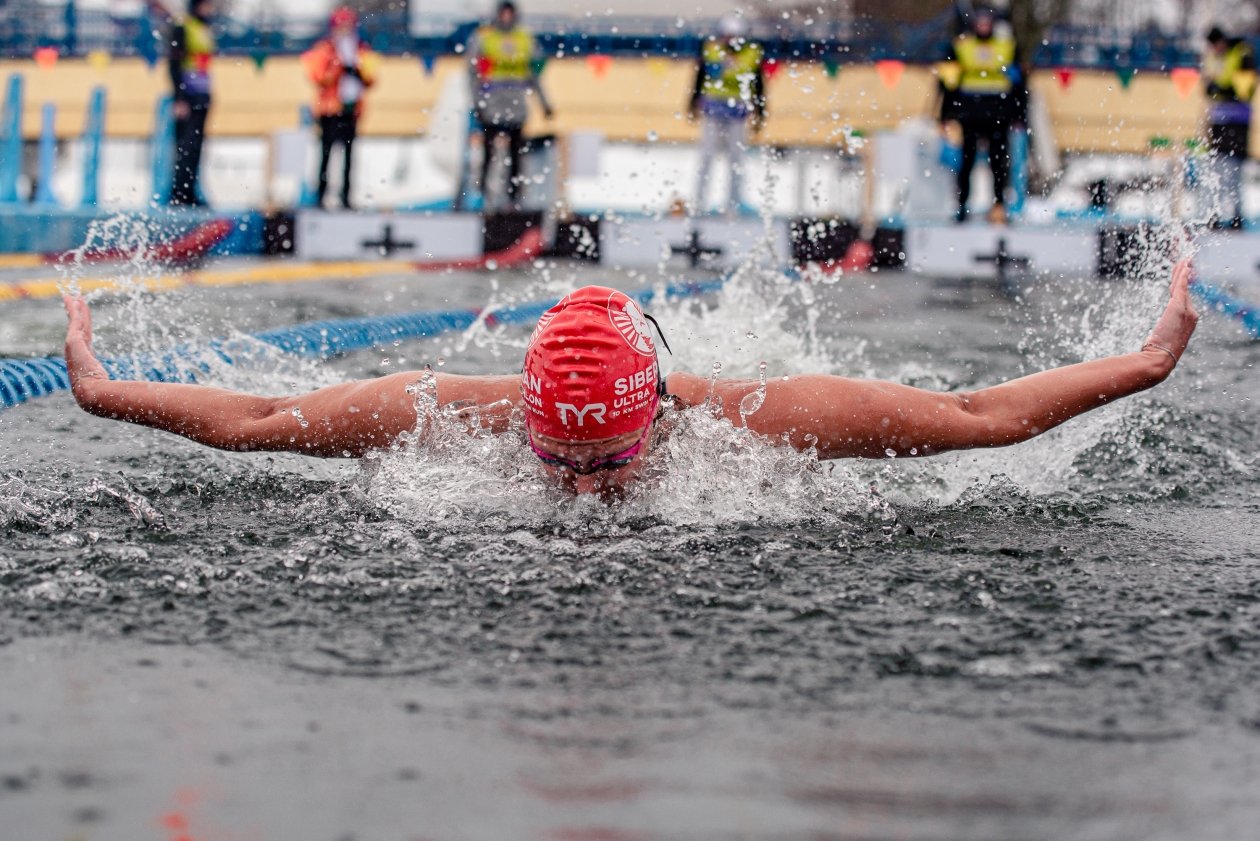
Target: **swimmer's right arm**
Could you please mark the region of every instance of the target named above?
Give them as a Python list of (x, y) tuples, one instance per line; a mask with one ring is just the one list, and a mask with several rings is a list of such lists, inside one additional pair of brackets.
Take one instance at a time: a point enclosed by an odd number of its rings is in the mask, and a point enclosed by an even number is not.
[[(202, 385), (111, 380), (92, 350), (91, 317), (85, 300), (67, 296), (65, 302), (69, 318), (65, 353), (72, 391), (78, 404), (91, 414), (164, 430), (211, 447), (240, 451), (285, 451), (325, 457), (358, 457), (372, 450), (388, 448), (416, 425), (415, 399), (407, 388), (421, 377), (422, 372), (403, 372), (385, 377), (337, 384), (304, 395), (284, 397), (256, 396)], [(484, 406), (503, 399), (516, 400), (519, 377), (469, 377), (437, 375), (438, 403), (467, 401)], [(497, 433), (496, 419), (487, 423)]]

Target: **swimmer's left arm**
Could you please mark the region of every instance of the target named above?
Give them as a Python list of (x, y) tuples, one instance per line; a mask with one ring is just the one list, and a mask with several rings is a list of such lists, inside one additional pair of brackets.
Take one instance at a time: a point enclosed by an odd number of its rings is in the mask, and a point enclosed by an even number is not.
[[(1168, 306), (1140, 351), (1058, 368), (969, 393), (937, 393), (894, 383), (821, 375), (795, 376), (769, 382), (760, 408), (744, 417), (739, 406), (756, 389), (757, 383), (728, 383), (717, 386), (725, 416), (733, 423), (800, 449), (815, 448), (820, 458), (914, 456), (968, 448), (1003, 446), (1027, 440), (1085, 412), (1156, 385), (1170, 374), (1186, 347), (1198, 321), (1187, 292), (1192, 269), (1186, 260), (1175, 266)], [(703, 401), (707, 381), (689, 376), (676, 383), (681, 395), (693, 402)]]

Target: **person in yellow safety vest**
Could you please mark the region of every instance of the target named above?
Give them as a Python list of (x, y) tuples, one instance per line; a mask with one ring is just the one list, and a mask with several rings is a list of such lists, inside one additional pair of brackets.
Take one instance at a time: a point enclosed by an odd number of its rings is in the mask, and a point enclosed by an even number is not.
[(992, 224), (1006, 223), (1005, 194), (1010, 170), (1009, 133), (1013, 124), (1026, 121), (1026, 90), (1020, 66), (1020, 54), (1014, 38), (997, 32), (995, 13), (980, 8), (974, 12), (971, 30), (955, 38), (949, 58), (938, 70), (942, 89), (940, 119), (942, 126), (951, 121), (959, 123), (962, 135), (962, 161), (957, 177), (958, 205), (955, 218), (960, 224), (968, 219), (972, 174), (980, 146), (986, 145), (994, 184), (994, 204), (986, 216)]
[(708, 181), (713, 160), (719, 153), (726, 157), (730, 175), (730, 190), (724, 208), (727, 213), (734, 212), (739, 205), (742, 182), (743, 160), (748, 145), (748, 125), (751, 117), (753, 135), (760, 131), (765, 119), (764, 53), (760, 45), (748, 39), (746, 24), (742, 17), (727, 14), (719, 23), (720, 36), (704, 40), (689, 106), (690, 117), (700, 119), (702, 131), (694, 208), (695, 213), (705, 213)]
[(357, 121), (363, 113), (363, 95), (376, 79), (380, 59), (359, 37), (357, 12), (343, 5), (330, 13), (328, 34), (301, 57), (310, 79), (317, 87), (315, 114), (319, 122), (321, 139), (321, 156), (316, 205), (322, 207), (328, 184), (328, 171), (332, 149), (336, 145), (343, 146), (343, 170), (340, 197), (342, 208), (351, 209), (353, 145), (357, 135)]
[(1208, 186), (1219, 192), (1212, 221), (1218, 227), (1239, 229), (1243, 228), (1242, 189), (1242, 165), (1247, 158), (1252, 111), (1251, 101), (1257, 86), (1256, 63), (1253, 49), (1245, 40), (1227, 37), (1219, 27), (1212, 27), (1207, 36), (1208, 50), (1204, 59), (1204, 75), (1207, 80), (1206, 93), (1208, 100), (1208, 144), (1214, 177)]
[(474, 35), (468, 51), (475, 113), (484, 137), (481, 176), (482, 199), (488, 201), (491, 163), (497, 139), (505, 136), (507, 140), (506, 166), (507, 172), (506, 195), (512, 209), (518, 208), (521, 157), (524, 147), (523, 127), (528, 116), (528, 93), (535, 93), (548, 120), (554, 113), (539, 83), (537, 49), (532, 33), (518, 25), (517, 7), (512, 0), (500, 0), (494, 22), (481, 26)]
[(215, 52), (215, 39), (211, 26), (216, 4), (210, 0), (191, 0), (187, 17), (173, 26), (169, 41), (168, 65), (172, 84), (173, 112), (175, 120), (175, 151), (171, 192), (169, 199), (170, 205), (201, 205), (205, 203), (198, 188), (199, 175), (205, 127), (211, 102), (210, 66)]

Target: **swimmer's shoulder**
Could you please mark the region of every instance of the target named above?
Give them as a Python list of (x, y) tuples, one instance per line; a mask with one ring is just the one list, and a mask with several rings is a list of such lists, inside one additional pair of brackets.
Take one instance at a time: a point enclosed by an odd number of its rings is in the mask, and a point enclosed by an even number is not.
[[(475, 405), (484, 406), (506, 400), (514, 405), (521, 403), (520, 374), (496, 375), (477, 375), (437, 374), (438, 401), (443, 405), (456, 402), (469, 402)], [(417, 378), (424, 372), (414, 372)]]
[(709, 382), (707, 378), (684, 372), (673, 372), (666, 377), (666, 388), (668, 393), (674, 397), (680, 408), (687, 408), (704, 403), (709, 391)]

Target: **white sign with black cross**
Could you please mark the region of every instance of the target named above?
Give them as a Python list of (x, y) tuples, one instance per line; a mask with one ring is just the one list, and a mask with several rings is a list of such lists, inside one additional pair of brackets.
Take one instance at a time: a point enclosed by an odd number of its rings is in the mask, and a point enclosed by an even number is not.
[(308, 260), (405, 260), (418, 262), (472, 260), (482, 257), (484, 242), (481, 216), (472, 214), (373, 213), (302, 210), (297, 213), (295, 237), (295, 257)]
[(755, 252), (768, 244), (773, 253), (769, 262), (778, 265), (790, 261), (791, 253), (787, 220), (772, 220), (768, 233), (766, 223), (758, 219), (745, 219), (668, 217), (660, 219), (603, 220), (600, 225), (600, 262), (606, 266), (643, 267), (663, 265), (686, 265), (691, 268), (730, 269), (746, 261)]

